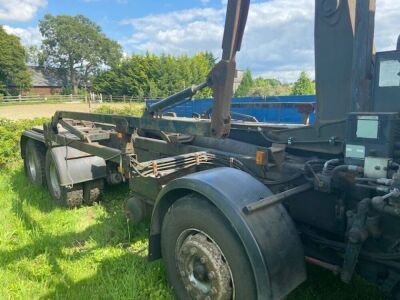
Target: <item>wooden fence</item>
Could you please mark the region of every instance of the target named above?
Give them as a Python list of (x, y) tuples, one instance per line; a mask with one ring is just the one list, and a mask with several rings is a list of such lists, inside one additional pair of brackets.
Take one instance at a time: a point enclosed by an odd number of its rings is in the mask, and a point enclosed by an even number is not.
[(88, 99), (88, 97), (83, 95), (52, 95), (48, 96), (42, 95), (30, 95), (24, 96), (18, 95), (20, 96), (0, 96), (0, 103), (34, 103), (38, 102), (43, 103), (49, 102), (47, 103), (56, 102), (86, 102)]
[[(109, 95), (97, 94), (91, 94), (90, 98), (92, 102), (104, 102), (102, 103), (109, 102), (123, 102), (127, 103), (134, 102), (142, 102), (149, 99), (141, 97), (124, 95), (120, 96)], [(151, 100), (156, 100), (161, 99), (163, 98), (151, 98)]]
[[(69, 102), (82, 102), (86, 103), (89, 101), (93, 103), (109, 103), (118, 102), (123, 103), (142, 102), (146, 99), (142, 98), (138, 98), (137, 96), (130, 96), (126, 95), (118, 96), (98, 94), (91, 93), (86, 95), (53, 95), (47, 96), (43, 95), (11, 96), (0, 96), (0, 103), (51, 103), (58, 102), (62, 103)], [(156, 98), (151, 100), (156, 100)]]

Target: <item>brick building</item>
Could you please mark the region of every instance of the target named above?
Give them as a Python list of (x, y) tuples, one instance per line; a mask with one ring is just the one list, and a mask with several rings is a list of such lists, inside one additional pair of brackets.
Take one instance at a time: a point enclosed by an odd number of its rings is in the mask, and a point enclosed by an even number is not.
[[(63, 89), (64, 85), (64, 81), (56, 69), (50, 69), (41, 67), (37, 67), (29, 66), (28, 69), (31, 75), (32, 85), (30, 89), (26, 91), (22, 92), (22, 95), (35, 95), (48, 96), (61, 93)], [(13, 90), (18, 93), (16, 85), (9, 85), (8, 88), (9, 91)]]
[(58, 73), (57, 70), (44, 68), (40, 67), (28, 67), (31, 74), (32, 82), (32, 86), (30, 90), (26, 92), (26, 94), (43, 95), (51, 95), (61, 93), (64, 86), (64, 82), (61, 77)]

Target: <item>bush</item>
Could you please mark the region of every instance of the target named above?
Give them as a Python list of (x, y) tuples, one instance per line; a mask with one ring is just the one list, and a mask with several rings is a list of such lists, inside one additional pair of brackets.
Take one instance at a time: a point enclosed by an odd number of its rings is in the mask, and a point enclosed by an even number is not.
[(5, 119), (0, 119), (0, 168), (2, 168), (9, 163), (14, 162), (18, 160), (20, 156), (20, 148), (19, 143), (22, 132), (27, 129), (34, 126), (40, 125), (47, 121), (47, 119), (41, 118), (43, 119), (25, 120), (13, 121)]
[(94, 110), (97, 113), (110, 114), (121, 115), (125, 115), (142, 116), (144, 112), (145, 107), (144, 103), (134, 103), (136, 104), (131, 104), (126, 106), (120, 107), (113, 106), (109, 105), (102, 105)]

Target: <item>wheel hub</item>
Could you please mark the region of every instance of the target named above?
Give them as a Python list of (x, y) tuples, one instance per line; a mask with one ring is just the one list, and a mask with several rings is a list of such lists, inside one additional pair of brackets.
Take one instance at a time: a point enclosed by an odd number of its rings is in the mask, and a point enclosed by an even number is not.
[(217, 244), (205, 234), (199, 232), (186, 235), (183, 242), (179, 243), (183, 238), (178, 239), (177, 249), (176, 253), (178, 265), (178, 269), (185, 287), (188, 293), (193, 299), (216, 300), (225, 300), (233, 298), (233, 283), (230, 268), (223, 254)]

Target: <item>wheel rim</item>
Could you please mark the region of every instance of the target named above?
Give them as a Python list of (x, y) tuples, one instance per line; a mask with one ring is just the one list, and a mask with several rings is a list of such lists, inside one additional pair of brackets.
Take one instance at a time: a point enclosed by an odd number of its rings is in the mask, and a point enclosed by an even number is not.
[(54, 195), (57, 199), (60, 198), (61, 193), (61, 189), (59, 183), (57, 171), (56, 167), (54, 163), (55, 162), (51, 162), (49, 171), (51, 188), (52, 188)]
[(35, 181), (37, 177), (36, 161), (34, 153), (32, 149), (29, 149), (28, 152), (28, 166), (30, 175), (32, 179), (33, 180)]
[(217, 243), (205, 233), (196, 229), (189, 229), (181, 233), (176, 244), (175, 255), (177, 263), (177, 267), (183, 283), (188, 294), (194, 299), (203, 299), (207, 300), (216, 299), (220, 300), (235, 299), (234, 294), (234, 283), (232, 273), (229, 265), (223, 253)]

